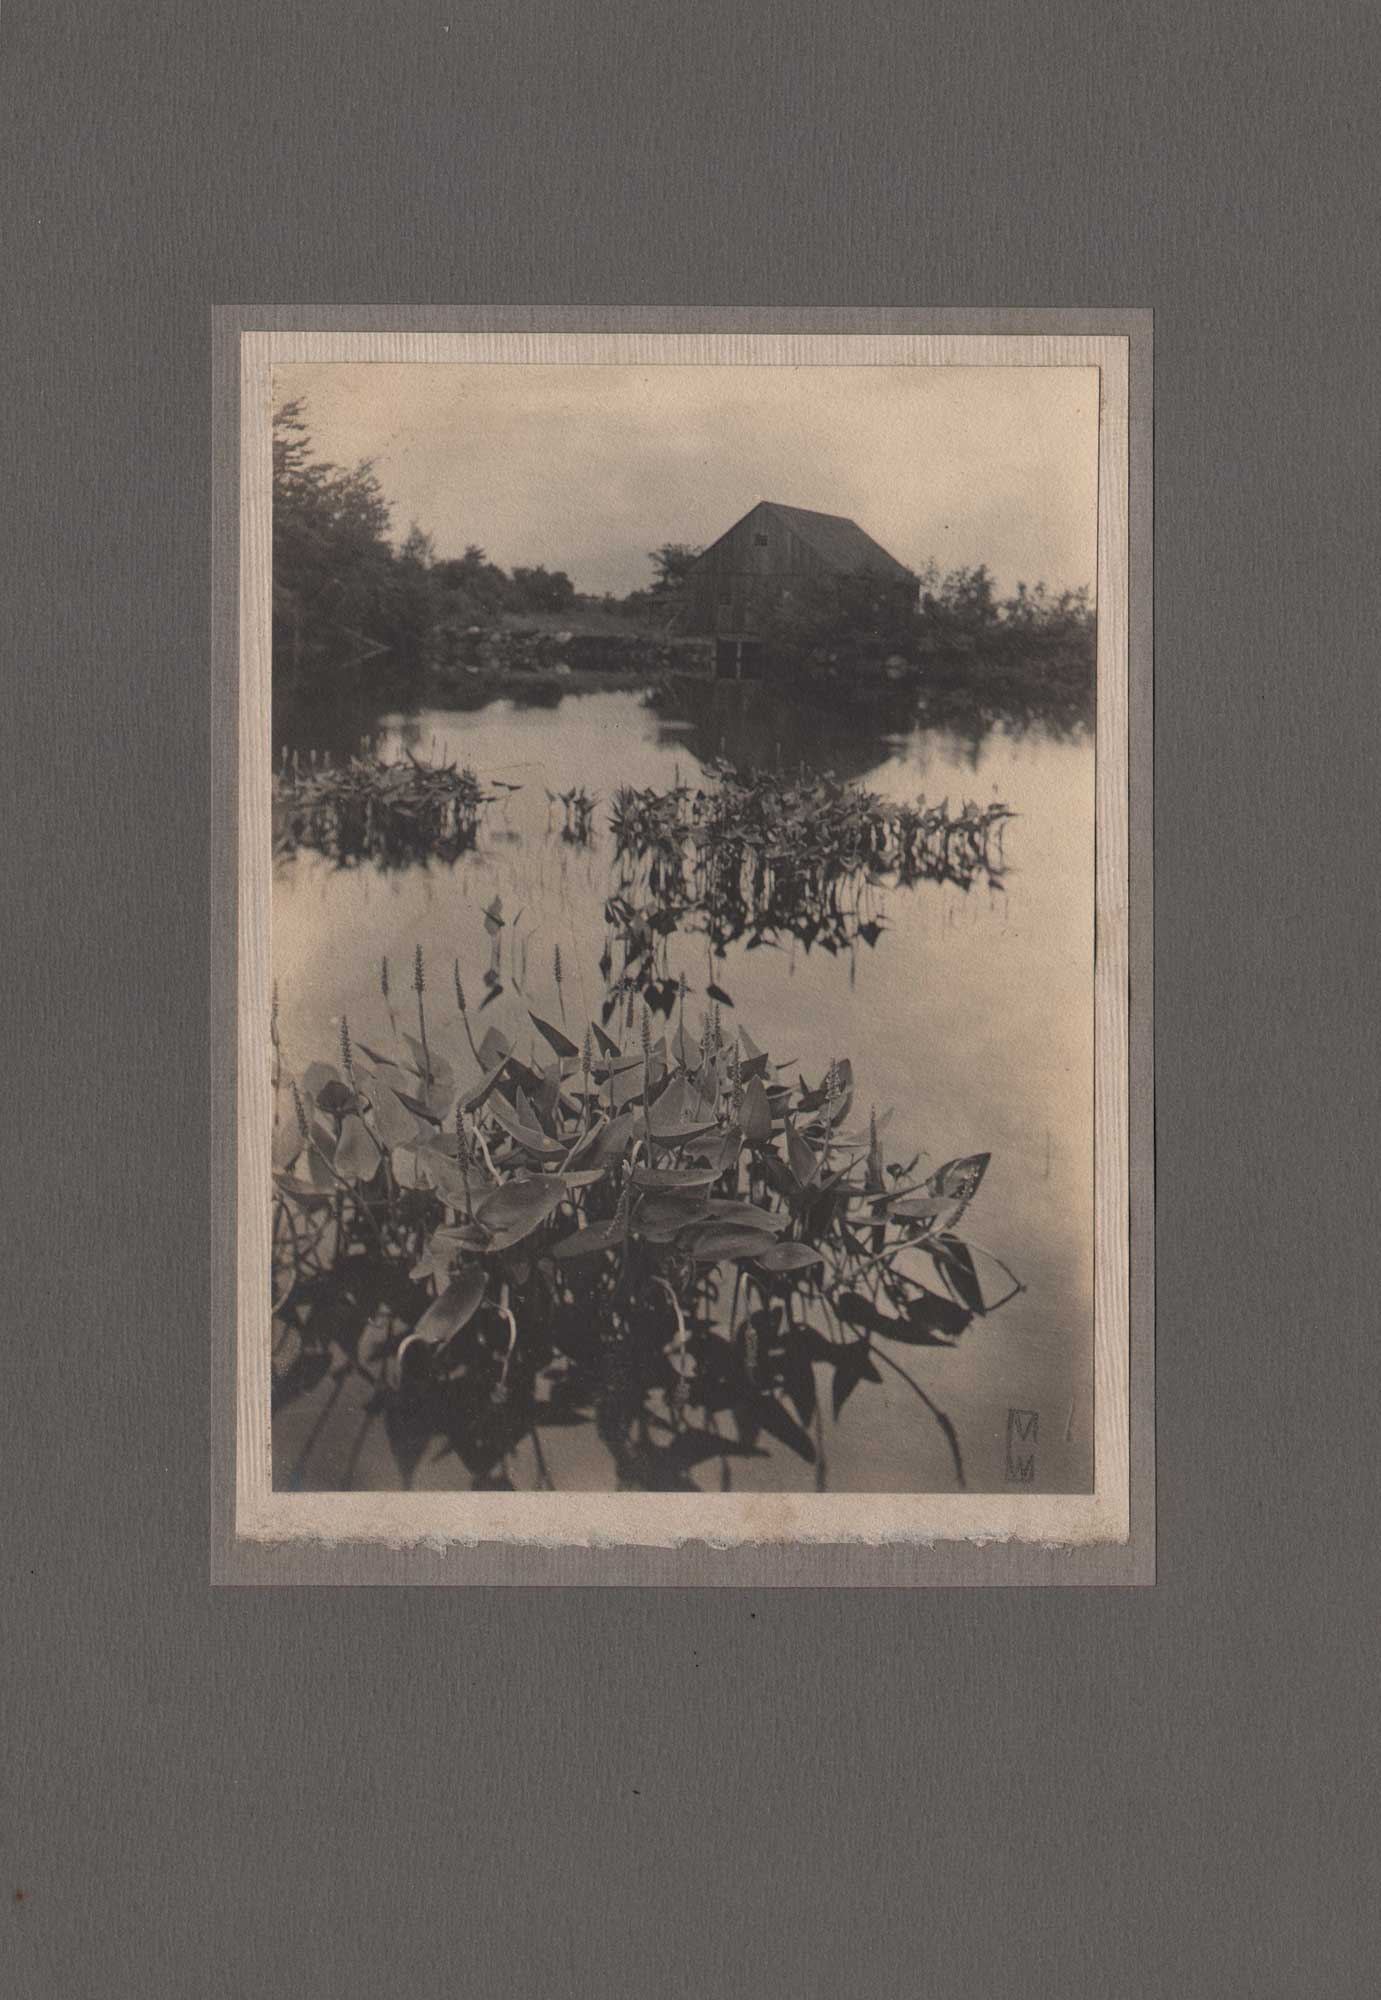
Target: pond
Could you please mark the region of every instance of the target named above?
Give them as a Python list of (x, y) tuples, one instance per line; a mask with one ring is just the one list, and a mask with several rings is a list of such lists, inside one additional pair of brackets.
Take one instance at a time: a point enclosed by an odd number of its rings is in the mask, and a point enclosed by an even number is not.
[[(380, 755), (456, 760), (498, 794), (482, 814), (474, 847), (451, 861), (406, 866), (348, 865), (302, 850), (275, 863), (273, 959), (283, 1066), (293, 1073), (337, 1048), (341, 1015), (364, 1043), (388, 1031), (378, 972), (385, 957), (405, 998), (420, 943), (442, 1008), (458, 959), (476, 1024), (494, 1022), (520, 1047), (531, 1039), (528, 1008), (580, 1035), (605, 1002), (606, 905), (623, 872), (608, 821), (616, 789), (708, 784), (714, 760), (827, 770), (894, 801), (1002, 802), (1012, 811), (991, 873), (867, 889), (861, 932), (763, 944), (749, 933), (721, 938), (716, 956), (693, 912), (659, 943), (662, 969), (688, 986), (687, 1016), (699, 1022), (711, 982), (727, 999), (722, 1014), (812, 1079), (841, 1054), (851, 1058), (860, 1109), (893, 1107), (886, 1152), (930, 1170), (962, 1155), (992, 1154), (964, 1230), (1020, 1277), (1022, 1290), (949, 1347), (895, 1347), (879, 1382), (866, 1381), (818, 1437), (830, 1491), (935, 1491), (954, 1487), (956, 1455), (923, 1395), (949, 1420), (970, 1490), (1005, 1486), (1009, 1409), (1039, 1412), (1037, 1488), (1086, 1492), (1092, 1476), (1093, 746), (1086, 730), (997, 722), (887, 734), (823, 722), (755, 691), (708, 686), (683, 714), (648, 706), (641, 691), (559, 692), (538, 706), (498, 700), (473, 710), (279, 717), (279, 748), (345, 754), (367, 736)], [(472, 1483), (457, 1455), (429, 1453), (405, 1465), (363, 1374), (339, 1364), (310, 1377), (274, 1411), (275, 1479), (286, 1485), (436, 1488)], [(616, 1483), (610, 1457), (592, 1422), (553, 1422), (505, 1460), (512, 1484), (603, 1491)], [(771, 1442), (730, 1462), (735, 1491), (825, 1484), (822, 1466)], [(599, 797), (585, 841), (569, 837), (559, 795), (580, 788)], [(688, 1484), (727, 1484), (729, 1463), (701, 1465)], [(487, 912), (504, 917), (497, 960)], [(492, 961), (502, 988), (481, 1007)]]

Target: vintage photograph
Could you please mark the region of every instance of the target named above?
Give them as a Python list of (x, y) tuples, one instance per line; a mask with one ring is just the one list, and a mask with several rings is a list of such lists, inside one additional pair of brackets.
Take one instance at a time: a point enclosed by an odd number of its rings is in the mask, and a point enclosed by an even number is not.
[(269, 1472), (274, 1495), (545, 1496), (550, 1535), (583, 1496), (1001, 1496), (1014, 1505), (1095, 1490), (1095, 797), (1099, 749), (1100, 368), (1029, 359), (1025, 365), (276, 360), (266, 377), (271, 487), (268, 1008), (258, 1030), (272, 1151), (262, 1195), (270, 1265)]

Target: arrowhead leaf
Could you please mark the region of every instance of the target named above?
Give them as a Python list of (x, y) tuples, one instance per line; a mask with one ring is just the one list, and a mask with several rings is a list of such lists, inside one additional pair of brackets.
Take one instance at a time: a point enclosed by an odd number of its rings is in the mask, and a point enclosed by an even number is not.
[(472, 1265), (460, 1272), (450, 1283), (422, 1317), (414, 1331), (416, 1336), (435, 1345), (452, 1338), (473, 1316), (485, 1294), (487, 1278), (481, 1267)]
[(803, 1270), (825, 1263), (823, 1253), (798, 1242), (778, 1243), (761, 1253), (756, 1260), (763, 1269), (776, 1273), (786, 1273)]
[(739, 1119), (741, 1132), (751, 1146), (764, 1146), (771, 1138), (772, 1118), (769, 1100), (760, 1080), (754, 1076), (745, 1090)]
[(561, 1057), (576, 1057), (579, 1053), (578, 1046), (559, 1029), (529, 1010), (530, 1018), (538, 1031), (548, 1043), (556, 1054)]
[(530, 1179), (508, 1183), (486, 1198), (476, 1210), (477, 1218), (490, 1233), (492, 1249), (504, 1249), (523, 1239), (538, 1227), (564, 1198), (565, 1188), (560, 1176), (537, 1176)]

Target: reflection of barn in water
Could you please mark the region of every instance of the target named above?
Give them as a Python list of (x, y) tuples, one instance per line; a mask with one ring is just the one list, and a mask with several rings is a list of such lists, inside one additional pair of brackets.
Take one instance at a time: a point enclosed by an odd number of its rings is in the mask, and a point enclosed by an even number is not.
[(794, 590), (819, 580), (867, 573), (893, 585), (913, 603), (918, 591), (917, 578), (850, 518), (762, 501), (702, 553), (686, 574), (684, 608), (677, 627), (687, 635), (715, 637), (717, 674), (738, 678), (751, 677), (761, 666), (763, 617), (773, 606), (789, 603)]

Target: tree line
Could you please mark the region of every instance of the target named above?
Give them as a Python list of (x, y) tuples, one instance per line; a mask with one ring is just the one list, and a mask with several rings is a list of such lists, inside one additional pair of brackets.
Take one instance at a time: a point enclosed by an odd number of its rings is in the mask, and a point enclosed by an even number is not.
[[(505, 617), (596, 610), (647, 625), (674, 628), (686, 573), (701, 550), (671, 541), (650, 552), (651, 583), (623, 597), (582, 595), (566, 572), (538, 564), (503, 570), (476, 544), (457, 557), (438, 558), (430, 537), (415, 523), (396, 547), (391, 537), (392, 511), (369, 460), (348, 469), (317, 459), (301, 401), (280, 405), (273, 417), (273, 643), (275, 684), (294, 688), (375, 660), (393, 674), (422, 673), (446, 635), (462, 628), (491, 626)], [(803, 583), (764, 614), (761, 635), (778, 667), (827, 681), (840, 670), (940, 661), (953, 673), (972, 660), (1044, 662), (1043, 672), (1092, 685), (1096, 622), (1087, 590), (1055, 593), (1020, 583), (1014, 596), (1002, 599), (985, 565), (942, 573), (932, 564), (921, 573), (915, 601), (868, 574)]]

